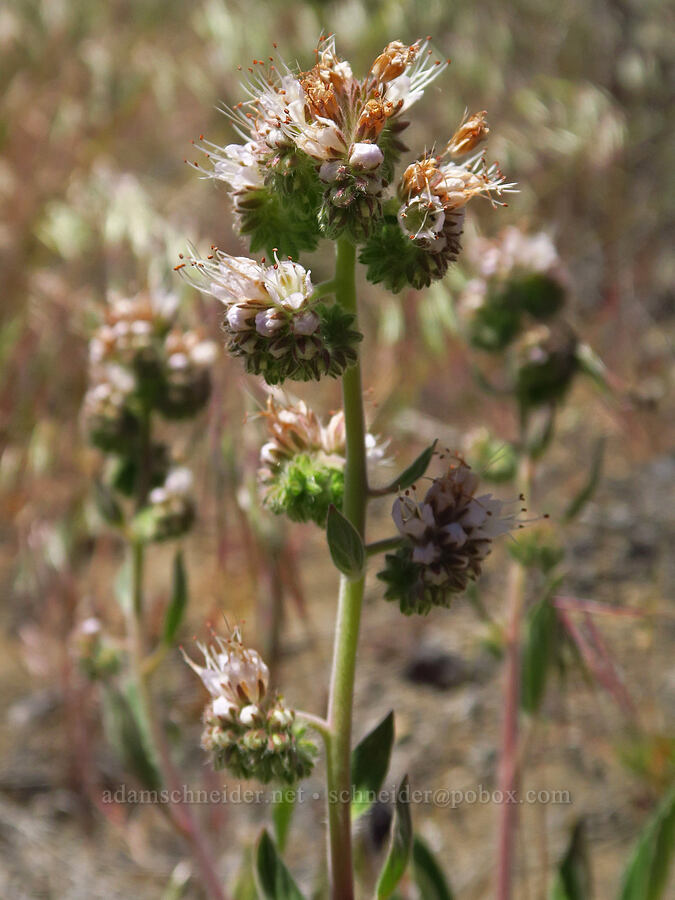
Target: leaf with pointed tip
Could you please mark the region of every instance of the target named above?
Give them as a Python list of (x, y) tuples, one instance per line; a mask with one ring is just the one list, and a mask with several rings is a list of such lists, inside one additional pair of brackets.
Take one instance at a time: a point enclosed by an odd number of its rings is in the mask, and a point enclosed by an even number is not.
[(303, 896), (294, 881), (288, 870), (278, 854), (277, 849), (267, 830), (263, 829), (257, 846), (255, 871), (256, 883), (261, 900), (304, 900)]
[(151, 790), (159, 790), (162, 785), (161, 777), (149, 747), (146, 730), (140, 720), (138, 698), (136, 692), (129, 687), (126, 694), (114, 687), (106, 687), (103, 696), (103, 712), (104, 728), (108, 738), (127, 770), (137, 778), (144, 788)]
[(429, 847), (419, 836), (415, 835), (413, 840), (412, 855), (414, 881), (419, 890), (420, 897), (426, 900), (453, 900), (453, 894), (442, 870)]
[(353, 798), (351, 813), (353, 819), (360, 817), (370, 808), (386, 777), (389, 766), (394, 739), (394, 714), (391, 710), (386, 717), (370, 732), (365, 736), (352, 752), (351, 771), (352, 769)]
[(575, 518), (583, 509), (592, 497), (599, 483), (602, 473), (604, 457), (605, 443), (604, 438), (600, 438), (596, 443), (591, 460), (591, 464), (587, 480), (580, 490), (570, 503), (563, 517), (564, 522), (568, 522)]
[(666, 794), (656, 811), (644, 827), (627, 867), (624, 872), (620, 900), (660, 900), (665, 896), (670, 868), (675, 852), (675, 784)]
[(331, 504), (328, 511), (326, 527), (327, 540), (332, 560), (337, 569), (351, 580), (357, 580), (363, 575), (365, 560), (365, 550), (361, 536), (348, 519)]
[(392, 896), (406, 869), (411, 853), (413, 836), (410, 809), (410, 802), (408, 776), (406, 774), (396, 796), (396, 806), (391, 828), (391, 839), (388, 854), (378, 880), (376, 890), (376, 900), (387, 900)]
[(553, 595), (561, 583), (562, 577), (551, 580), (543, 598), (531, 609), (527, 624), (527, 634), (523, 650), (521, 668), (521, 708), (531, 716), (537, 712), (542, 702), (551, 663), (555, 660), (556, 654), (554, 645), (558, 630), (558, 619), (552, 600)]
[(437, 439), (429, 446), (415, 459), (413, 463), (402, 472), (398, 478), (391, 482), (390, 490), (404, 490), (413, 484), (425, 474), (433, 456), (437, 442)]
[(172, 595), (165, 615), (163, 637), (164, 644), (171, 645), (184, 617), (188, 601), (188, 589), (187, 576), (184, 564), (182, 551), (177, 551), (174, 557), (173, 566)]
[(580, 819), (574, 826), (566, 852), (558, 868), (550, 900), (591, 900), (592, 893), (590, 868), (584, 821)]

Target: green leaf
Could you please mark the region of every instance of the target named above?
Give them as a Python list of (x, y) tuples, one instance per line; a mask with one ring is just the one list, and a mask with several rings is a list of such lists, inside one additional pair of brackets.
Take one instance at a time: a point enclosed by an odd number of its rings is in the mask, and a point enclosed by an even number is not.
[(424, 475), (431, 461), (438, 440), (434, 440), (434, 442), (423, 451), (408, 468), (405, 469), (398, 478), (391, 482), (391, 488), (395, 490), (404, 490), (409, 487), (416, 481)]
[(124, 515), (121, 507), (110, 488), (99, 480), (94, 480), (94, 496), (97, 508), (101, 516), (107, 524), (116, 527), (121, 527), (124, 522)]
[(276, 843), (280, 853), (284, 852), (285, 848), (291, 821), (297, 799), (297, 792), (292, 788), (284, 788), (277, 792), (280, 796), (275, 797), (272, 812)]
[(583, 820), (579, 820), (574, 826), (567, 849), (558, 869), (551, 894), (551, 900), (591, 900), (592, 894), (592, 884), (587, 843), (584, 824)]
[(606, 367), (600, 358), (587, 343), (579, 343), (576, 350), (576, 357), (580, 370), (590, 377), (600, 388), (607, 391), (611, 390)]
[(661, 900), (668, 885), (668, 876), (675, 849), (675, 783), (666, 794), (656, 811), (643, 829), (623, 876), (620, 900)]
[(557, 578), (550, 582), (544, 597), (531, 609), (528, 619), (527, 634), (523, 650), (521, 669), (521, 708), (530, 715), (535, 715), (541, 704), (551, 663), (555, 657), (554, 645), (558, 628), (558, 621), (555, 609), (551, 601), (552, 596), (562, 579)]
[(391, 840), (387, 858), (377, 883), (376, 892), (376, 900), (386, 900), (390, 898), (403, 875), (406, 869), (411, 853), (413, 835), (410, 811), (409, 782), (406, 774), (397, 794), (395, 812), (392, 824)]
[(592, 497), (596, 489), (601, 477), (603, 467), (605, 446), (605, 442), (604, 438), (600, 438), (596, 443), (591, 460), (590, 468), (587, 480), (582, 488), (570, 503), (564, 515), (563, 520), (568, 523), (577, 516)]
[(426, 900), (453, 900), (453, 894), (442, 870), (428, 846), (419, 836), (415, 835), (413, 840), (412, 855), (414, 881), (419, 890), (420, 897)]
[(362, 576), (365, 562), (365, 549), (360, 535), (346, 517), (339, 512), (335, 506), (331, 505), (328, 511), (326, 529), (327, 539), (332, 560), (337, 569), (351, 580), (357, 580)]
[(291, 875), (278, 854), (274, 843), (266, 830), (264, 829), (258, 842), (256, 854), (256, 883), (261, 900), (303, 900), (303, 896), (297, 887)]
[(365, 736), (353, 751), (351, 763), (353, 789), (352, 818), (356, 819), (365, 813), (371, 806), (375, 797), (381, 788), (388, 771), (394, 739), (394, 714), (391, 710), (384, 719), (370, 732)]
[(174, 556), (173, 567), (172, 594), (170, 602), (166, 612), (164, 623), (163, 640), (165, 644), (171, 645), (183, 620), (188, 601), (188, 587), (187, 576), (184, 564), (182, 551), (178, 551)]
[(104, 727), (109, 740), (127, 770), (137, 778), (144, 788), (151, 790), (159, 790), (162, 785), (162, 780), (149, 748), (147, 737), (138, 717), (136, 700), (131, 693), (125, 694), (116, 688), (106, 687), (103, 698)]

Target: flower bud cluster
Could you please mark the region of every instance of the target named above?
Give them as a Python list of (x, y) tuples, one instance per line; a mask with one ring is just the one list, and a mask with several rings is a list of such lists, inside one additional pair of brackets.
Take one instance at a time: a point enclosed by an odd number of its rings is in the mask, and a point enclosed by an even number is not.
[(104, 320), (90, 341), (90, 386), (85, 395), (82, 412), (84, 426), (92, 443), (110, 457), (106, 471), (107, 488), (143, 503), (134, 516), (131, 529), (139, 540), (163, 540), (184, 534), (191, 526), (194, 516), (190, 473), (185, 469), (171, 470), (171, 454), (168, 445), (152, 439), (149, 422), (155, 413), (166, 419), (182, 419), (195, 416), (207, 404), (211, 387), (210, 369), (217, 351), (216, 345), (195, 331), (181, 328), (177, 319), (178, 304), (175, 296), (146, 292), (134, 298), (114, 299), (108, 304)]
[(551, 237), (544, 233), (528, 235), (514, 227), (508, 227), (495, 240), (477, 239), (467, 252), (478, 275), (467, 283), (459, 303), (460, 318), (469, 342), (477, 348), (494, 353), (508, 352), (507, 360), (513, 390), (522, 408), (533, 408), (557, 403), (565, 394), (579, 368), (577, 356), (578, 342), (576, 335), (560, 316), (566, 299), (566, 277)]
[(475, 496), (480, 480), (462, 460), (448, 468), (444, 475), (435, 479), (420, 502), (413, 488), (397, 498), (393, 505), (392, 516), (403, 541), (401, 547), (385, 557), (385, 569), (377, 575), (387, 585), (385, 599), (398, 601), (402, 612), (407, 615), (415, 613), (426, 614), (434, 606), (448, 607), (454, 595), (465, 590), (469, 582), (480, 577), (483, 561), (491, 551), (493, 539), (514, 529), (515, 516), (503, 514), (503, 503), (489, 494)]
[(368, 266), (370, 281), (383, 283), (396, 293), (406, 286), (421, 288), (444, 276), (450, 264), (456, 260), (460, 252), (466, 204), (475, 196), (488, 197), (493, 204), (504, 204), (497, 198), (514, 190), (516, 185), (507, 183), (497, 164), (487, 165), (483, 152), (461, 160), (482, 142), (489, 132), (483, 111), (465, 119), (440, 156), (425, 154), (406, 168), (398, 186), (399, 206), (389, 206), (379, 228), (361, 252), (361, 261)]
[(470, 245), (467, 256), (478, 275), (467, 284), (460, 302), (460, 310), (470, 342), (477, 348), (491, 352), (501, 352), (532, 322), (548, 320), (560, 311), (565, 301), (565, 276), (556, 250), (550, 237), (544, 232), (528, 235), (514, 226), (504, 229), (496, 239), (478, 238)]
[(337, 377), (356, 360), (356, 345), (362, 336), (351, 327), (355, 317), (345, 313), (337, 306), (326, 306), (315, 297), (309, 271), (291, 260), (279, 261), (275, 254), (275, 263), (268, 266), (243, 257), (234, 257), (215, 249), (207, 259), (193, 257), (178, 266), (178, 270), (198, 289), (219, 299), (227, 307), (223, 327), (228, 339), (227, 347), (232, 354), (242, 358), (248, 373), (263, 375), (268, 384), (279, 384), (287, 379), (300, 381), (317, 380), (326, 375)]
[[(344, 411), (336, 412), (324, 426), (314, 412), (302, 401), (280, 404), (270, 396), (264, 414), (268, 429), (269, 439), (261, 449), (258, 477), (262, 490), (263, 503), (274, 513), (284, 513), (293, 521), (313, 521), (323, 528), (330, 504), (341, 509), (344, 489), (344, 468), (346, 453)], [(371, 461), (382, 461), (387, 445), (380, 443), (372, 434), (366, 434), (367, 457)]]
[(265, 784), (275, 779), (291, 785), (312, 772), (316, 746), (304, 736), (304, 730), (296, 724), (294, 711), (286, 707), (281, 697), (269, 695), (269, 671), (259, 654), (243, 645), (240, 632), (236, 628), (228, 640), (214, 635), (212, 646), (198, 645), (204, 657), (205, 665), (200, 666), (183, 653), (185, 660), (201, 679), (212, 698), (205, 709), (202, 747), (209, 753), (215, 770), (226, 768), (239, 778), (256, 778)]

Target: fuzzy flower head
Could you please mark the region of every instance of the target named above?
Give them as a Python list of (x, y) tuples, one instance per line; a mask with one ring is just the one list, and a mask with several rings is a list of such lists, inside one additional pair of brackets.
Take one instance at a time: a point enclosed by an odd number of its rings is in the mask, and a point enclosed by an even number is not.
[(243, 358), (248, 372), (262, 375), (270, 385), (287, 380), (317, 380), (325, 373), (337, 378), (356, 358), (354, 346), (361, 336), (350, 328), (353, 318), (335, 306), (327, 308), (314, 297), (310, 272), (291, 260), (280, 261), (276, 255), (271, 266), (246, 258), (232, 256), (213, 248), (213, 252), (204, 259), (193, 257), (176, 267), (192, 285), (222, 301), (226, 309), (223, 326), (228, 338), (227, 348), (232, 354)]
[(427, 613), (432, 606), (449, 606), (453, 595), (464, 591), (470, 581), (479, 578), (484, 560), (491, 551), (493, 540), (517, 527), (516, 516), (505, 513), (503, 502), (488, 494), (476, 495), (480, 478), (460, 459), (456, 464), (450, 465), (443, 476), (435, 478), (423, 498), (419, 500), (414, 490), (407, 491), (395, 500), (392, 511), (393, 520), (404, 542), (396, 554), (386, 556), (386, 569), (377, 576), (388, 584), (385, 598), (399, 601), (402, 613)]
[[(263, 415), (266, 421), (269, 439), (261, 448), (259, 476), (264, 504), (276, 514), (284, 513), (295, 521), (313, 521), (323, 527), (330, 504), (341, 507), (344, 489), (344, 467), (346, 454), (344, 412), (340, 411), (331, 416), (325, 425), (302, 400), (291, 403), (279, 403), (270, 395)], [(380, 462), (386, 449), (373, 435), (367, 434), (368, 458)]]
[(156, 337), (164, 335), (171, 327), (178, 305), (178, 301), (175, 295), (158, 292), (141, 293), (133, 298), (112, 298), (107, 305), (104, 321), (90, 342), (90, 363), (94, 366), (109, 363), (131, 365), (137, 357), (150, 349)]
[(248, 648), (243, 644), (240, 630), (235, 628), (229, 638), (225, 639), (212, 633), (213, 644), (209, 645), (199, 642), (198, 646), (204, 658), (204, 666), (196, 663), (182, 651), (185, 661), (201, 679), (205, 687), (217, 705), (216, 710), (219, 715), (226, 717), (250, 705), (259, 705), (266, 698), (269, 681), (269, 670), (257, 651)]
[(396, 293), (407, 285), (420, 289), (444, 276), (450, 264), (457, 260), (460, 252), (466, 206), (473, 197), (485, 197), (495, 206), (504, 205), (503, 195), (515, 190), (515, 184), (507, 182), (496, 163), (488, 164), (483, 152), (473, 153), (489, 134), (485, 111), (466, 116), (440, 156), (426, 152), (405, 169), (398, 185), (398, 205), (395, 222), (392, 215), (386, 215), (362, 251), (360, 259), (367, 266), (370, 281), (383, 283)]
[(247, 99), (226, 111), (245, 143), (221, 147), (201, 137), (194, 145), (206, 155), (209, 165), (205, 168), (193, 160), (192, 165), (206, 176), (226, 182), (232, 193), (239, 230), (252, 236), (252, 249), (268, 246), (264, 217), (277, 207), (269, 194), (269, 187), (281, 194), (292, 213), (284, 223), (284, 253), (313, 248), (317, 237), (317, 225), (329, 238), (346, 233), (359, 242), (367, 236), (373, 221), (381, 215), (381, 193), (392, 177), (394, 164), (403, 149), (399, 135), (406, 125), (401, 116), (422, 97), (425, 89), (448, 65), (433, 55), (428, 39), (408, 45), (394, 40), (377, 56), (364, 78), (356, 78), (348, 61), (339, 58), (333, 36), (319, 41), (313, 66), (305, 71), (292, 70), (277, 53), (267, 60), (253, 60), (243, 87)]
[(236, 776), (242, 778), (257, 778), (264, 783), (275, 779), (291, 785), (311, 772), (316, 749), (296, 724), (294, 711), (285, 706), (282, 699), (269, 693), (269, 670), (259, 654), (243, 644), (240, 631), (236, 627), (227, 640), (212, 633), (212, 645), (198, 644), (204, 659), (204, 666), (194, 662), (181, 648), (185, 661), (200, 678), (211, 698), (205, 710), (202, 746), (210, 755), (215, 769), (227, 768)]

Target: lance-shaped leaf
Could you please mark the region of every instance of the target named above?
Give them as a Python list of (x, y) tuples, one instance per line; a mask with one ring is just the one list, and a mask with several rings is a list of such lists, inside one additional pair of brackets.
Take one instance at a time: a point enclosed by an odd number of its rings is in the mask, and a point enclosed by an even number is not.
[(187, 575), (184, 564), (182, 551), (177, 551), (174, 557), (173, 566), (172, 593), (171, 598), (165, 615), (163, 637), (164, 644), (171, 645), (184, 617), (188, 601), (188, 590)]
[(583, 819), (579, 820), (574, 826), (567, 849), (557, 871), (551, 895), (551, 900), (592, 900), (592, 885), (588, 849)]
[(150, 751), (146, 733), (139, 719), (137, 707), (137, 693), (130, 691), (126, 694), (114, 687), (106, 687), (103, 699), (104, 727), (108, 738), (126, 769), (136, 777), (145, 789), (158, 791), (162, 785), (160, 774)]
[(552, 597), (561, 582), (561, 578), (556, 578), (551, 582), (544, 596), (532, 609), (529, 615), (527, 626), (527, 634), (523, 650), (521, 672), (521, 708), (531, 716), (537, 712), (542, 701), (550, 667), (556, 656), (555, 649), (555, 642), (558, 630), (557, 612), (552, 602)]
[(395, 813), (393, 818), (391, 830), (391, 839), (388, 854), (378, 880), (376, 890), (376, 900), (388, 900), (392, 895), (403, 875), (408, 864), (411, 853), (413, 836), (410, 808), (409, 783), (406, 775), (397, 793)]
[(442, 869), (428, 846), (419, 836), (414, 835), (412, 852), (413, 872), (414, 881), (419, 890), (420, 897), (426, 900), (453, 900), (454, 896)]
[(573, 499), (564, 514), (564, 521), (568, 522), (575, 518), (583, 509), (592, 497), (597, 487), (601, 477), (603, 467), (605, 444), (604, 438), (600, 438), (596, 443), (593, 453), (587, 480), (581, 489)]
[(384, 488), (375, 489), (373, 493), (379, 495), (383, 495), (400, 490), (404, 490), (410, 486), (425, 474), (433, 456), (437, 442), (436, 439), (432, 444), (425, 449), (415, 460), (411, 465), (406, 468), (403, 472), (388, 485)]
[(353, 800), (351, 810), (352, 818), (356, 819), (362, 815), (370, 808), (386, 777), (389, 766), (394, 739), (394, 714), (391, 710), (386, 717), (370, 732), (365, 736), (353, 751), (351, 764), (353, 789)]
[(261, 900), (303, 900), (303, 896), (294, 881), (292, 877), (279, 855), (274, 843), (266, 830), (263, 830), (257, 846), (255, 871), (256, 883)]
[(666, 896), (669, 872), (675, 851), (675, 784), (666, 794), (654, 815), (649, 820), (643, 830), (623, 876), (620, 900), (660, 900)]
[(351, 580), (358, 580), (363, 575), (365, 560), (365, 550), (361, 536), (348, 519), (331, 504), (328, 512), (326, 528), (327, 540), (332, 560), (337, 569)]

